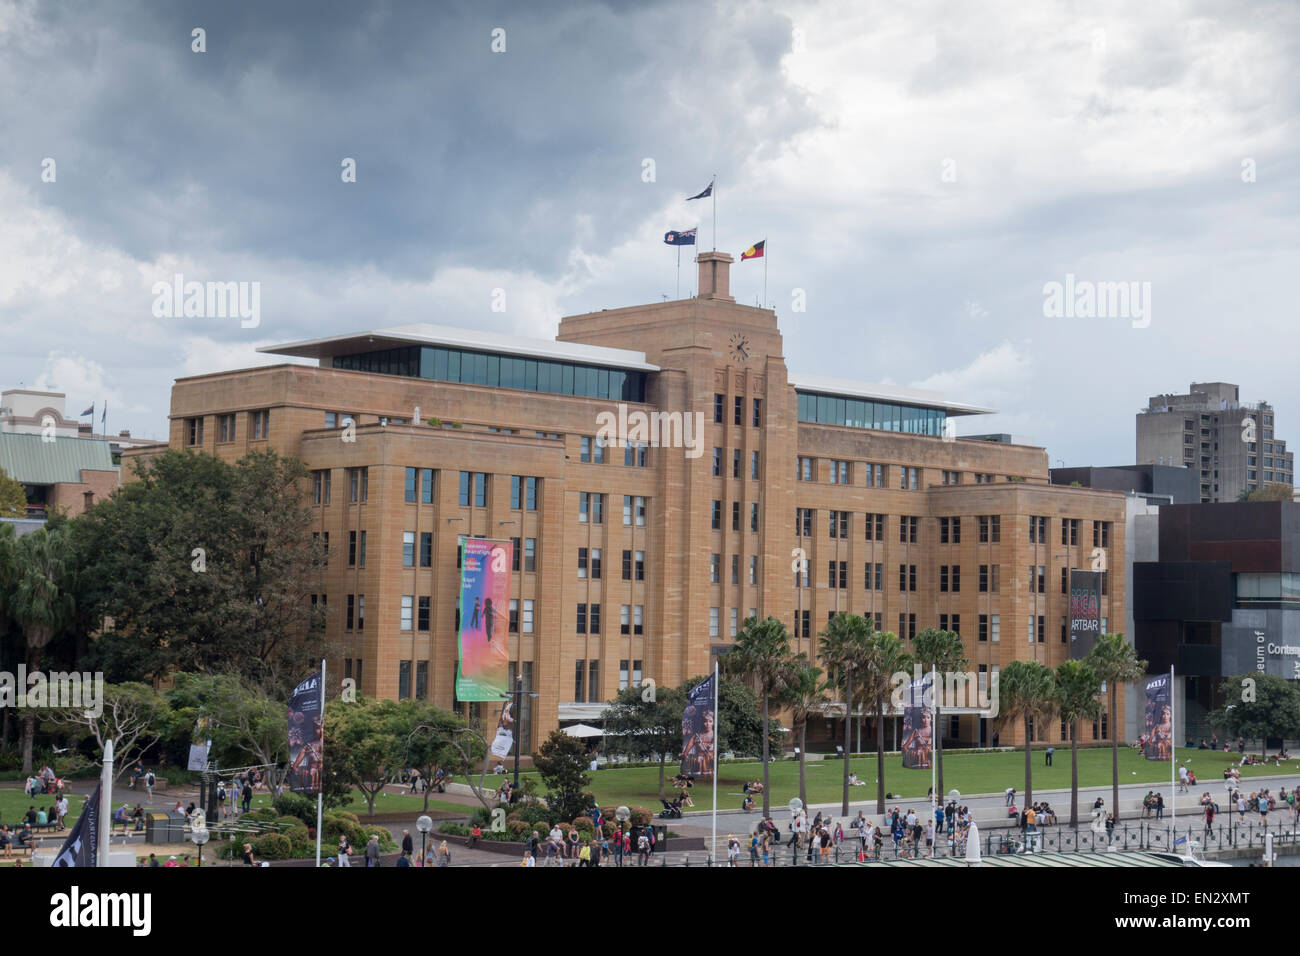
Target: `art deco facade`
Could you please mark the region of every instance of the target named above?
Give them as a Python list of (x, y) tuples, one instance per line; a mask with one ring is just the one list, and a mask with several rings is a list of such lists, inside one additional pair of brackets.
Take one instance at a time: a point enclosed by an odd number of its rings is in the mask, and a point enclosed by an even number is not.
[[(568, 720), (593, 720), (618, 687), (648, 677), (665, 686), (708, 672), (747, 615), (777, 615), (793, 630), (795, 648), (815, 656), (818, 633), (835, 611), (858, 611), (908, 638), (930, 625), (960, 632), (973, 670), (984, 673), (1026, 656), (1054, 666), (1066, 657), (1064, 569), (1090, 567), (1095, 547), (1123, 562), (1124, 499), (1118, 493), (1050, 485), (1043, 448), (944, 438), (946, 418), (985, 411), (929, 393), (789, 373), (775, 312), (736, 304), (728, 292), (729, 255), (702, 253), (698, 297), (565, 317), (553, 343), (422, 325), (319, 339), (264, 350), (319, 360), (319, 367), (284, 365), (184, 378), (173, 387), (170, 443), (234, 459), (259, 446), (302, 458), (310, 470), (319, 534), (328, 535), (331, 557), (316, 598), (329, 606), (328, 636), (339, 651), (333, 673), (352, 676), (367, 695), (429, 697), (442, 706), (454, 706), (458, 539), (466, 534), (517, 541), (511, 610), (511, 653), (533, 692), (531, 739)], [(602, 447), (600, 413), (617, 413), (621, 402), (628, 412), (679, 414), (704, 426), (696, 447)], [(944, 727), (946, 739), (970, 744), (991, 740), (995, 730), (969, 714)], [(1123, 573), (1110, 577), (1106, 597), (1110, 621), (1123, 621)], [(1041, 739), (1060, 740), (1056, 725), (1035, 731)], [(1020, 735), (1012, 726), (999, 734), (1005, 744)], [(806, 556), (807, 576), (793, 569)]]

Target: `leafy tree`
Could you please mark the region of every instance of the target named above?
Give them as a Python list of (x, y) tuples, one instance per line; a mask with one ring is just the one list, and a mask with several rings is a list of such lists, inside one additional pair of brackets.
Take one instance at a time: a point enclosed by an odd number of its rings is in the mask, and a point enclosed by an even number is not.
[(1013, 660), (999, 671), (999, 709), (998, 722), (1006, 725), (1017, 719), (1023, 720), (1025, 747), (1025, 791), (1024, 802), (1026, 806), (1032, 804), (1032, 728), (1034, 724), (1049, 717), (1056, 711), (1055, 673), (1037, 660)]
[(88, 712), (85, 707), (49, 708), (47, 718), (55, 727), (69, 732), (75, 740), (93, 739), (97, 749), (102, 752), (108, 740), (114, 741), (115, 781), (119, 780), (148, 750), (162, 738), (167, 727), (170, 707), (168, 701), (147, 684), (132, 682), (116, 685), (105, 685), (101, 713)]
[(862, 615), (841, 612), (833, 616), (820, 636), (819, 653), (827, 667), (828, 685), (843, 693), (845, 706), (843, 734), (842, 799), (841, 815), (849, 815), (849, 783), (851, 744), (851, 729), (853, 721), (854, 688), (868, 668), (872, 649), (873, 624)]
[(1291, 738), (1300, 737), (1300, 690), (1291, 682), (1278, 676), (1255, 672), (1225, 679), (1221, 686), (1223, 700), (1234, 702), (1209, 715), (1211, 723), (1250, 740), (1259, 739), (1261, 743), (1261, 756), (1265, 755), (1267, 737), (1272, 736)]
[(235, 673), (281, 695), (325, 653), (319, 627), (324, 612), (306, 599), (316, 587), (325, 552), (312, 536), (303, 465), (270, 452), (254, 452), (232, 465), (205, 454), (172, 450), (138, 466), (140, 478), (70, 523), (76, 544), (80, 600), (96, 620), (111, 616), (115, 625), (91, 645), (92, 664), (114, 680), (126, 675), (159, 677), (178, 670)]
[[(913, 643), (916, 658), (925, 672), (935, 671), (937, 681), (942, 681), (945, 673), (964, 671), (969, 662), (964, 656), (964, 644), (956, 632), (927, 628), (918, 634)], [(934, 721), (934, 758), (936, 762), (936, 794), (944, 793), (941, 707), (936, 703), (942, 699), (937, 686), (931, 690), (935, 694)]]
[(1133, 645), (1127, 642), (1123, 634), (1104, 634), (1099, 637), (1086, 659), (1097, 675), (1107, 686), (1109, 702), (1109, 726), (1112, 743), (1112, 804), (1118, 820), (1119, 806), (1118, 757), (1120, 732), (1118, 724), (1118, 690), (1121, 685), (1139, 680), (1145, 675), (1148, 662), (1137, 658)]
[(877, 813), (885, 814), (884, 720), (889, 711), (894, 690), (898, 685), (896, 675), (902, 674), (905, 679), (914, 662), (912, 656), (904, 651), (901, 639), (892, 632), (873, 631), (870, 638), (870, 646), (864, 670), (860, 679), (864, 698), (869, 701), (876, 716), (877, 784)]
[(659, 797), (665, 796), (665, 769), (668, 756), (679, 753), (682, 746), (682, 716), (686, 700), (685, 692), (680, 688), (659, 688), (648, 685), (644, 688), (631, 686), (619, 691), (602, 715), (606, 735), (613, 738), (619, 751), (638, 758), (647, 758), (657, 754), (659, 762)]
[(571, 821), (590, 809), (586, 789), (588, 782), (588, 759), (584, 742), (557, 729), (542, 743), (534, 757), (534, 762), (547, 789), (546, 799), (548, 808), (556, 813), (562, 821)]
[(427, 811), (433, 782), (440, 768), (448, 778), (470, 774), (470, 752), (458, 745), (458, 737), (468, 734), (478, 735), (469, 729), (463, 720), (455, 713), (439, 709), (424, 701), (408, 699), (399, 702), (394, 716), (392, 731), (398, 747), (401, 765), (419, 771), (426, 785), (424, 791), (424, 810)]
[(367, 802), (368, 814), (374, 816), (374, 800), (389, 781), (395, 768), (395, 738), (392, 732), (397, 716), (398, 703), (390, 700), (372, 700), (359, 695), (354, 703), (338, 699), (327, 701), (325, 709), (325, 764), (332, 769), (340, 784), (360, 790)]
[[(719, 754), (729, 751), (739, 754), (755, 754), (760, 751), (763, 732), (762, 721), (758, 699), (751, 687), (739, 682), (722, 679), (720, 683), (719, 718)], [(682, 687), (697, 685), (702, 678), (694, 678)]]
[(21, 483), (7, 474), (4, 469), (0, 467), (0, 518), (24, 518), (27, 513), (27, 501), (25, 492)]
[(799, 735), (799, 796), (803, 804), (807, 807), (806, 776), (807, 727), (813, 713), (820, 712), (825, 703), (825, 693), (829, 685), (822, 680), (822, 669), (809, 664), (804, 654), (800, 654), (790, 662), (791, 673), (784, 681), (785, 689), (780, 698), (780, 706), (790, 707), (792, 725)]
[[(0, 544), (0, 574), (3, 578), (4, 610), (24, 635), (28, 672), (40, 671), (43, 650), (69, 623), (75, 606), (69, 537), (62, 528), (40, 528), (13, 541), (11, 529), (5, 526)], [(30, 774), (32, 769), (32, 747), (37, 721), (36, 710), (29, 710), (24, 717), (23, 740), (23, 772)]]
[(727, 672), (753, 682), (762, 700), (763, 815), (770, 815), (770, 734), (770, 703), (783, 692), (785, 680), (789, 677), (788, 664), (791, 654), (789, 636), (784, 624), (776, 617), (770, 616), (761, 621), (755, 617), (746, 618), (741, 630), (729, 652), (722, 659)]
[(1269, 501), (1285, 501), (1289, 502), (1293, 500), (1294, 490), (1292, 485), (1276, 482), (1271, 482), (1253, 491), (1246, 490), (1244, 499), (1239, 497), (1238, 499), (1252, 502)]
[(1081, 660), (1068, 660), (1061, 663), (1056, 670), (1055, 698), (1057, 711), (1070, 728), (1072, 769), (1070, 822), (1073, 827), (1078, 827), (1078, 742), (1080, 721), (1097, 719), (1103, 709), (1099, 699), (1101, 680), (1089, 664)]

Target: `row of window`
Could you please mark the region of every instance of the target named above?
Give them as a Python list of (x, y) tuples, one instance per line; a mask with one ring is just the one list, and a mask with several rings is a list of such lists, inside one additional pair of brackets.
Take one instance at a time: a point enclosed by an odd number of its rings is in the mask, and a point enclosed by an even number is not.
[[(713, 477), (723, 477), (724, 464), (723, 449), (719, 447), (713, 447), (712, 472)], [(732, 449), (731, 478), (742, 478), (742, 451), (738, 449)], [(750, 478), (756, 480), (760, 478), (760, 456), (757, 450), (751, 452), (750, 461)]]
[[(725, 402), (726, 396), (716, 392), (714, 396), (713, 418), (714, 424), (722, 424), (724, 420)], [(733, 425), (742, 426), (744, 418), (744, 398), (740, 396), (734, 396), (732, 405), (733, 413)], [(761, 427), (762, 421), (762, 400), (755, 397), (752, 401), (752, 427)]]
[[(723, 504), (721, 500), (713, 500), (711, 510), (711, 530), (722, 530), (722, 524)], [(731, 510), (731, 531), (741, 531), (741, 502), (733, 502)], [(758, 533), (759, 527), (759, 503), (751, 503), (749, 511), (749, 531)]]
[[(978, 614), (977, 642), (1000, 642), (1001, 634), (1000, 614)], [(917, 615), (912, 612), (899, 612), (897, 636), (906, 640), (914, 640), (917, 633)], [(1028, 643), (1045, 643), (1045, 616), (1027, 616)], [(811, 612), (807, 610), (796, 611), (795, 622), (795, 637), (811, 638)], [(960, 614), (939, 614), (938, 619), (938, 629), (961, 634)], [(1060, 617), (1060, 643), (1067, 644), (1069, 640), (1068, 618)], [(882, 613), (867, 614), (873, 619), (874, 626), (878, 631), (882, 626)], [(1101, 621), (1102, 634), (1108, 632), (1108, 619), (1103, 617)], [(827, 612), (827, 623), (840, 611), (832, 610)], [(711, 630), (711, 637), (717, 633)]]
[[(940, 593), (961, 593), (961, 565), (940, 565), (938, 571), (938, 589)], [(980, 564), (978, 568), (978, 593), (1000, 593), (1000, 565)], [(848, 589), (848, 562), (830, 560), (828, 564), (827, 587), (834, 589)], [(864, 566), (864, 590), (882, 590), (883, 563), (866, 562)], [(917, 592), (917, 564), (899, 564), (899, 592)], [(1045, 593), (1045, 566), (1029, 566), (1029, 593)], [(809, 570), (806, 565), (794, 572), (796, 588), (810, 586)], [(718, 583), (718, 563), (720, 556), (714, 554), (711, 565), (711, 583)], [(750, 584), (757, 584), (757, 558), (750, 557)], [(1067, 595), (1069, 567), (1061, 569), (1061, 593)], [(732, 584), (738, 583), (738, 555), (733, 555), (732, 572)], [(1101, 572), (1101, 594), (1108, 594), (1108, 572)]]
[[(605, 501), (607, 496), (603, 493), (579, 492), (578, 522), (598, 524), (604, 523)], [(624, 526), (644, 527), (646, 523), (647, 507), (647, 499), (643, 496), (624, 495), (623, 500), (622, 522)]]
[[(838, 510), (828, 510), (828, 533), (831, 538), (849, 539), (851, 533), (853, 512)], [(977, 516), (978, 528), (978, 542), (983, 543), (1000, 543), (1000, 515), (987, 516)], [(961, 544), (961, 517), (943, 517), (938, 519), (940, 544)], [(878, 513), (864, 513), (865, 540), (885, 541), (885, 515)], [(914, 544), (918, 542), (920, 520), (918, 516), (899, 516), (899, 542)], [(816, 513), (816, 509), (796, 508), (795, 536), (812, 537)]]
[[(249, 434), (252, 441), (269, 439), (269, 410), (255, 410), (247, 413)], [(204, 442), (204, 416), (183, 419), (183, 433), (185, 444), (192, 447), (202, 446)], [(215, 415), (218, 432), (218, 444), (236, 442), (236, 413)]]
[[(710, 583), (721, 583), (721, 554), (713, 553), (710, 558)], [(730, 580), (731, 584), (740, 584), (741, 555), (734, 553), (731, 557)], [(758, 557), (751, 554), (748, 558), (748, 585), (758, 585)]]

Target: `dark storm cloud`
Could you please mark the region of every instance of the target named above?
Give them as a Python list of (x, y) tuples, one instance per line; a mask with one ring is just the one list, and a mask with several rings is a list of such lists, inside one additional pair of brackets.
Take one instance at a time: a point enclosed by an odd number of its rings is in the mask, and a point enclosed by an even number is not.
[[(738, 20), (726, 12), (688, 4), (359, 4), (209, 2), (80, 4), (34, 7), (35, 31), (19, 30), (0, 46), (6, 133), (0, 140), (0, 162), (26, 181), (46, 155), (59, 161), (59, 189), (44, 195), (85, 238), (110, 243), (145, 261), (174, 250), (197, 256), (207, 251), (344, 266), (372, 263), (394, 277), (426, 276), (449, 263), (554, 273), (568, 257), (578, 217), (589, 217), (592, 242), (599, 249), (623, 241), (631, 227), (668, 198), (696, 192), (715, 169), (732, 169), (815, 121), (782, 78), (778, 61), (790, 44), (790, 23), (776, 15)], [(656, 158), (658, 183), (648, 188), (640, 179), (642, 157)], [(342, 158), (357, 160), (357, 184), (340, 182)], [(205, 28), (207, 53), (191, 53), (192, 28)], [(491, 30), (506, 29), (506, 53), (491, 52)]]

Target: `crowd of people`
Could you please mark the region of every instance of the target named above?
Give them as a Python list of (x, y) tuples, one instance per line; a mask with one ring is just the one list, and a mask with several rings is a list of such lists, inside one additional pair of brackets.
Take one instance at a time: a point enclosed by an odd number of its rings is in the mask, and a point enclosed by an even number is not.
[(639, 866), (647, 866), (657, 839), (654, 829), (650, 827), (617, 828), (612, 836), (597, 835), (584, 840), (576, 829), (571, 829), (567, 837), (557, 823), (542, 837), (539, 830), (534, 830), (528, 840), (520, 865), (525, 867), (546, 866), (568, 866), (591, 867), (600, 866), (602, 862), (619, 867), (630, 865), (634, 855)]

